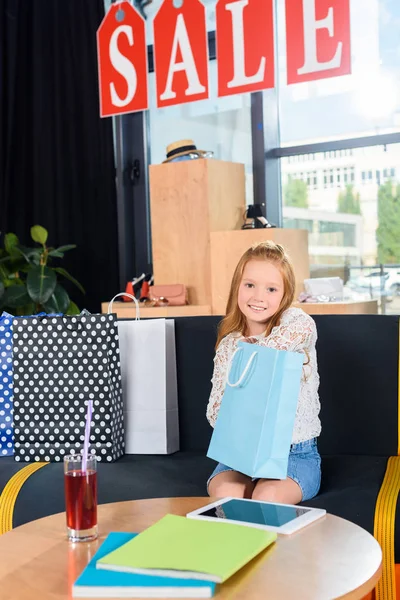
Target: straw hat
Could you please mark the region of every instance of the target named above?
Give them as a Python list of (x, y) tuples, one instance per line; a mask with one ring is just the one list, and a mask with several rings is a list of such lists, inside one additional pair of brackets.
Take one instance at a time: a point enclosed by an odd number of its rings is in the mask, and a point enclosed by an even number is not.
[(184, 140), (180, 140), (172, 143), (167, 146), (166, 151), (166, 160), (162, 162), (170, 162), (172, 159), (192, 153), (198, 154), (200, 157), (209, 153), (203, 150), (198, 150), (193, 140), (189, 139)]

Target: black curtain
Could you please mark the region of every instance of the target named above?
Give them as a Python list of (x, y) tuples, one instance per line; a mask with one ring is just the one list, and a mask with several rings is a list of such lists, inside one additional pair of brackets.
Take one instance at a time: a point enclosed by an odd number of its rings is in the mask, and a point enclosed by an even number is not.
[(14, 231), (25, 245), (30, 245), (29, 227), (37, 223), (49, 230), (49, 245), (78, 244), (59, 262), (86, 288), (86, 297), (69, 285), (67, 289), (80, 308), (85, 307), (94, 312), (100, 312), (100, 302), (108, 300), (118, 291), (118, 251), (117, 214), (112, 119), (99, 119), (99, 108), (96, 45), (96, 31), (104, 15), (103, 0), (0, 0), (0, 232)]

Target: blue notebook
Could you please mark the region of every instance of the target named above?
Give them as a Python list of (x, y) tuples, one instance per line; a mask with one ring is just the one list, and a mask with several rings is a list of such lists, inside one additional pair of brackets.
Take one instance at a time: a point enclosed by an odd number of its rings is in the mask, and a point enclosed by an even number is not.
[(96, 561), (110, 553), (129, 541), (138, 534), (113, 532), (109, 534), (80, 576), (74, 584), (72, 590), (72, 596), (76, 598), (145, 598), (208, 598), (213, 596), (216, 584), (206, 581), (137, 574), (96, 569)]

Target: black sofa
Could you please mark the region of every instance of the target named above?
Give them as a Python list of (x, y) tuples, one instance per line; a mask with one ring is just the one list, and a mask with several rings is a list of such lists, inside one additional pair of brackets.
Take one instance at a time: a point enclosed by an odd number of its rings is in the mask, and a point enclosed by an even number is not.
[[(320, 387), (322, 432), (318, 445), (322, 456), (322, 482), (319, 496), (304, 504), (324, 508), (329, 512), (355, 522), (373, 534), (375, 502), (385, 474), (388, 457), (398, 455), (398, 375), (399, 353), (399, 318), (395, 316), (361, 315), (325, 315), (315, 317), (319, 336), (317, 349), (321, 383)], [(98, 482), (99, 488), (99, 503), (154, 497), (206, 496), (206, 480), (216, 464), (205, 456), (212, 429), (204, 416), (210, 391), (215, 339), (219, 317), (176, 318), (176, 339), (181, 451), (170, 456), (151, 456), (137, 455), (125, 456), (113, 464), (99, 464)], [(35, 519), (64, 510), (62, 465), (53, 462), (32, 475), (23, 486), (16, 501), (13, 522), (14, 527)], [(23, 466), (9, 458), (0, 458), (0, 491), (9, 478)], [(400, 522), (396, 527), (396, 538), (400, 540)], [(397, 550), (396, 562), (400, 562), (400, 541)]]

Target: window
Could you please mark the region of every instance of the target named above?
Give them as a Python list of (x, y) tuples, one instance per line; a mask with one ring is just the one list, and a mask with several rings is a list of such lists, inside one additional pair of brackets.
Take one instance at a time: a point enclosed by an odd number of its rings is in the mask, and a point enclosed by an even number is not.
[(331, 221), (318, 221), (318, 229), (321, 236), (326, 235), (327, 243), (320, 245), (336, 245), (340, 242), (342, 246), (349, 247), (356, 247), (356, 224)]
[(251, 100), (249, 94), (224, 97), (217, 98), (216, 87), (216, 61), (210, 61), (209, 65), (210, 81), (210, 98), (206, 100), (158, 109), (155, 104), (155, 80), (154, 73), (149, 74), (149, 90), (150, 108), (149, 112), (150, 132), (150, 162), (158, 164), (165, 160), (166, 150), (167, 145), (181, 139), (192, 139), (197, 148), (213, 152), (216, 159), (242, 163), (245, 165), (246, 185), (246, 204), (253, 203), (253, 174), (251, 124)]
[[(400, 131), (400, 81), (399, 38), (400, 3), (396, 0), (350, 0), (352, 71), (351, 75), (290, 85), (286, 85), (286, 49), (285, 0), (276, 0), (277, 12), (277, 41), (278, 45), (279, 91), (281, 146), (288, 146), (314, 142), (380, 134)], [(341, 156), (349, 156), (343, 150)]]
[[(331, 168), (336, 160), (329, 152), (316, 154), (317, 168), (308, 174), (308, 179), (311, 183), (304, 192), (291, 190), (286, 187), (282, 192), (290, 202), (284, 202), (283, 211), (284, 227), (301, 227), (309, 230), (309, 245), (310, 263), (312, 268), (327, 265), (373, 266), (379, 263), (400, 264), (400, 246), (391, 244), (393, 239), (400, 239), (400, 194), (392, 183), (400, 185), (400, 178), (395, 176), (400, 173), (400, 144), (390, 144), (390, 152), (382, 146), (371, 147), (367, 153), (364, 148), (355, 148), (340, 159), (343, 166)], [(288, 167), (288, 162), (284, 157), (281, 161), (281, 170), (284, 182)], [(316, 185), (318, 181), (324, 182), (321, 186)], [(295, 196), (301, 193), (301, 199)], [(400, 311), (400, 295), (398, 303)]]
[(312, 233), (313, 229), (313, 221), (309, 219), (288, 218), (284, 218), (284, 226), (288, 228), (300, 229), (304, 229), (308, 231), (310, 233)]

